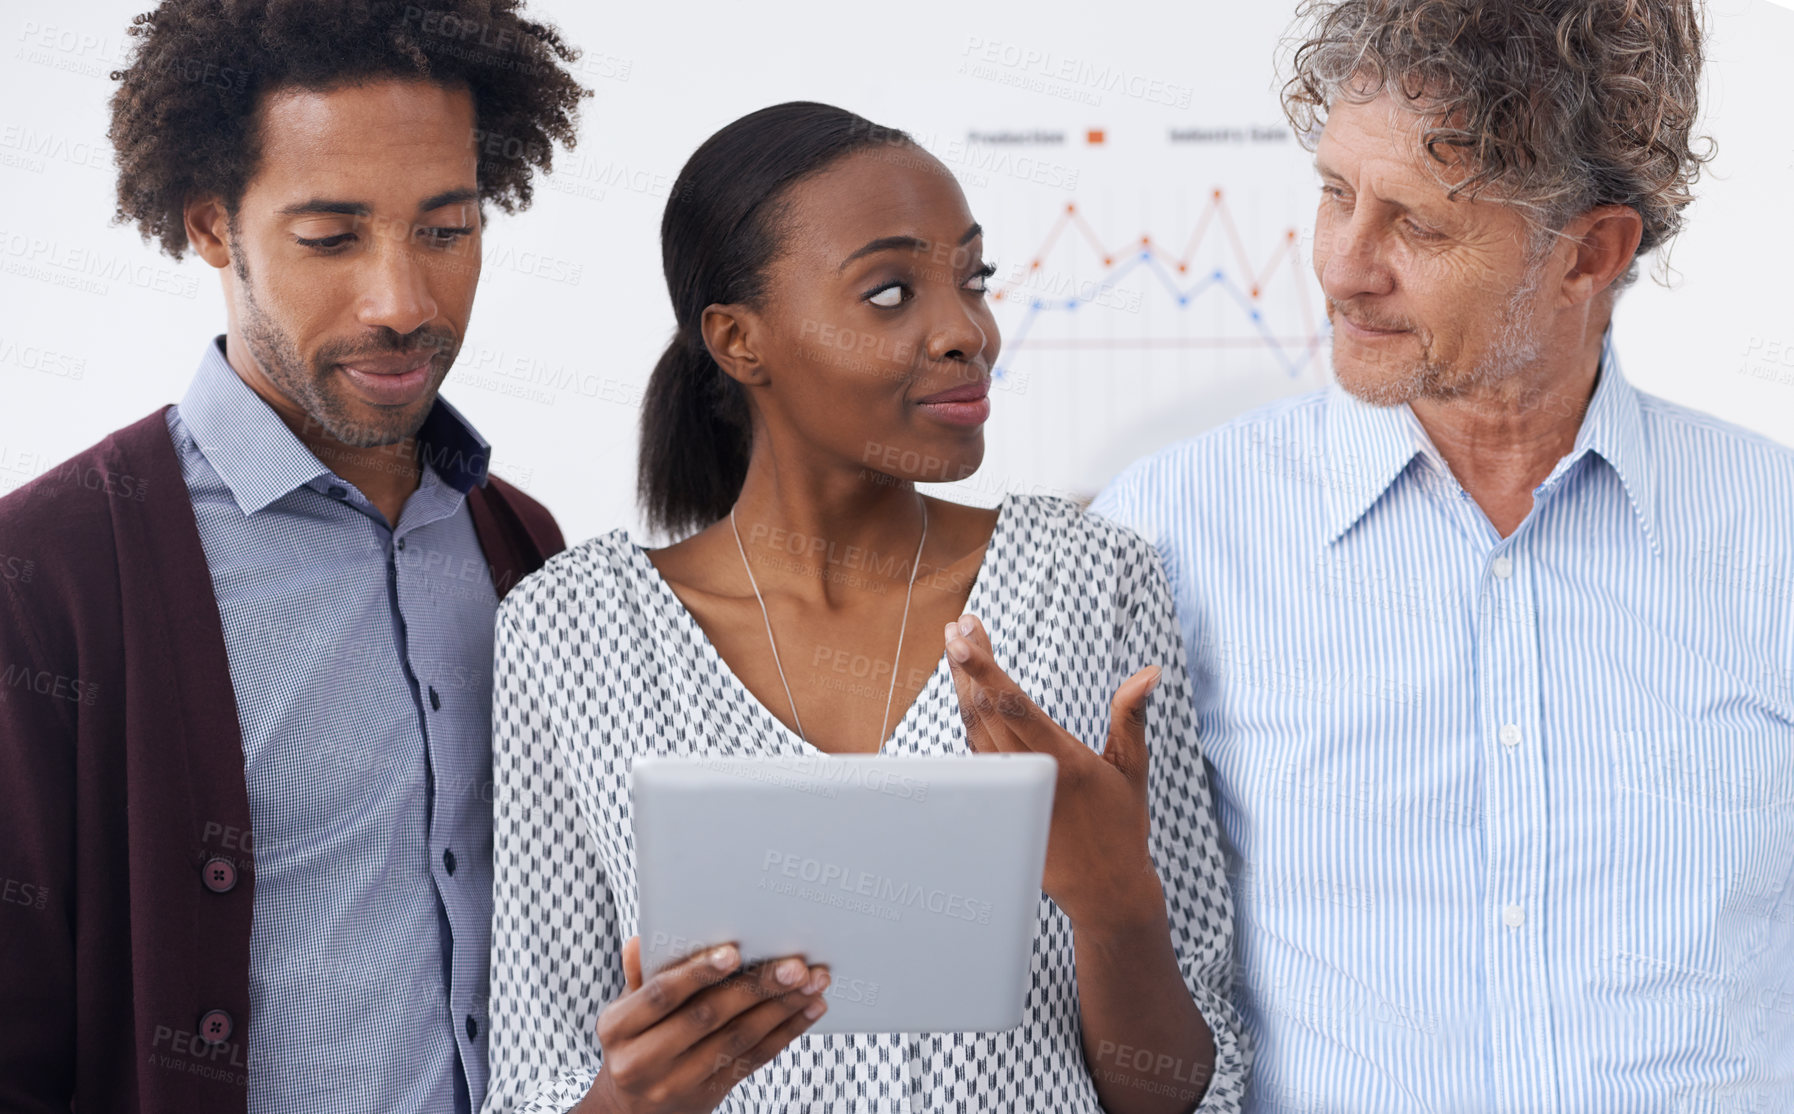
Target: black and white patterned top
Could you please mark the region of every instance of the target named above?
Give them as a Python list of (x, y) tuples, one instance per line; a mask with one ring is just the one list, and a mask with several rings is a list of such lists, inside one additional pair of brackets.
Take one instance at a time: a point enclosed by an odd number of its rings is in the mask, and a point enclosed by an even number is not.
[[(567, 1111), (584, 1095), (601, 1066), (596, 1017), (625, 987), (620, 950), (639, 922), (628, 770), (639, 754), (760, 756), (816, 754), (746, 690), (640, 547), (619, 529), (562, 553), (512, 591), (499, 609), (494, 702), (495, 874), (489, 1088), (484, 1111)], [(1238, 1111), (1245, 1086), (1247, 1051), (1231, 998), (1232, 912), (1193, 718), (1190, 685), (1168, 585), (1154, 551), (1137, 535), (1055, 498), (1011, 496), (1004, 503), (966, 608), (987, 623), (1000, 662), (1041, 707), (1072, 734), (1098, 748), (1106, 738), (1110, 698), (1121, 681), (1146, 664), (1166, 667), (1149, 705), (1152, 853), (1165, 886), (1175, 947), (1184, 979), (1215, 1035), (1218, 1068), (1200, 1111)], [(731, 1112), (1039, 1111), (1066, 1114), (1101, 1111), (1081, 1048), (1071, 924), (1043, 894), (1023, 1024), (1001, 1033), (821, 1034), (802, 1036), (732, 1090), (720, 1109)], [(892, 755), (970, 754), (945, 656), (883, 748)]]

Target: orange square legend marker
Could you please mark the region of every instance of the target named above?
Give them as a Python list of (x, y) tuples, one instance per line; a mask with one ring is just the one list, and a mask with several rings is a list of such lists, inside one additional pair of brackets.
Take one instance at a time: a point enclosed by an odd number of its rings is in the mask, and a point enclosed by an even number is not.
[(1086, 137), (1088, 145), (1102, 145), (1105, 141), (1105, 130), (1100, 128), (1087, 129)]

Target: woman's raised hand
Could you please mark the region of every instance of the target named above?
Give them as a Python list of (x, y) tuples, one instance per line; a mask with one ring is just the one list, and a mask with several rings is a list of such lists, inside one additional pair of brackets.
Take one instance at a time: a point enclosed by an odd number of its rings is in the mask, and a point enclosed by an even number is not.
[(1145, 702), (1162, 674), (1157, 665), (1142, 669), (1120, 684), (1111, 701), (1109, 731), (1103, 753), (1096, 753), (1049, 717), (996, 662), (988, 634), (976, 617), (968, 614), (945, 627), (946, 651), (971, 747), (980, 753), (1029, 752), (1050, 754), (1057, 760), (1058, 770), (1043, 889), (1075, 926), (1128, 926), (1164, 918), (1164, 893), (1148, 850), (1149, 831)]

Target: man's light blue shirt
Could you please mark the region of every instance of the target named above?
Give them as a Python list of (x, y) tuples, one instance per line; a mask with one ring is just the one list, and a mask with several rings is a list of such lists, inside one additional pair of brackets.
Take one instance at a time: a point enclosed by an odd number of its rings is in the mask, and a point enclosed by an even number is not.
[(489, 446), (446, 401), (439, 398), (418, 435), (422, 477), (393, 527), (363, 494), (319, 459), (233, 371), (215, 340), (168, 423), (190, 493), (219, 608), (241, 730), (253, 836), (254, 894), (247, 1063), (250, 1114), (477, 1111), (485, 1090), (492, 867), (490, 675), (497, 596), (466, 505), (465, 492), (485, 480)]
[(1456, 1114), (1485, 1111), (1644, 1114), (1794, 1111), (1794, 451), (1629, 387), (1609, 349), (1573, 449), (1537, 489), (1530, 516), (1505, 540), (1454, 478), (1408, 407), (1372, 408), (1335, 387), (1259, 410), (1134, 465), (1092, 507), (1157, 544), (1177, 597), (1238, 913), (1238, 998), (1256, 1047), (1252, 1110)]

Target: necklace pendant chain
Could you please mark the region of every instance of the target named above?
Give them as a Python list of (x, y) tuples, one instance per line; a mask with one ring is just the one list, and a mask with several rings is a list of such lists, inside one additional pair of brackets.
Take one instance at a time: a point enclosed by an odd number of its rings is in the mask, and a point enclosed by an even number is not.
[[(878, 738), (876, 752), (882, 751), (894, 696), (915, 582), (928, 531), (928, 513), (925, 499), (918, 492), (918, 502), (922, 515), (922, 529), (910, 575), (896, 650), (892, 664), (892, 676)], [(736, 525), (735, 510), (732, 505), (729, 518), (739, 554), (760, 608), (776, 668), (801, 739), (809, 744), (780, 658), (767, 607), (751, 568)]]

